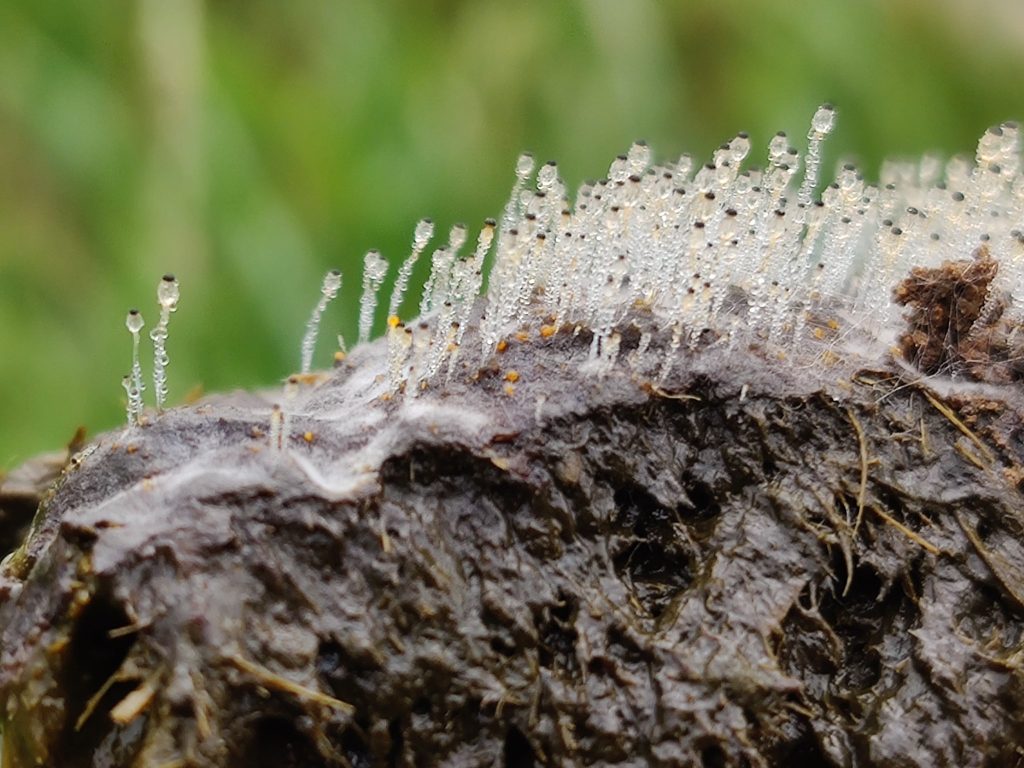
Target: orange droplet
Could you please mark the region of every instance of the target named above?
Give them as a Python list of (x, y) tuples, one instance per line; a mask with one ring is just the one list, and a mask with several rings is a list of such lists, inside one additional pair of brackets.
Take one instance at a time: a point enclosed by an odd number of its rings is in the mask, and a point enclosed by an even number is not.
[[(292, 384), (299, 384), (307, 386), (314, 386), (329, 378), (329, 374), (322, 372), (317, 372), (301, 374), (294, 374), (288, 378), (288, 382)], [(340, 353), (344, 356), (345, 353)]]

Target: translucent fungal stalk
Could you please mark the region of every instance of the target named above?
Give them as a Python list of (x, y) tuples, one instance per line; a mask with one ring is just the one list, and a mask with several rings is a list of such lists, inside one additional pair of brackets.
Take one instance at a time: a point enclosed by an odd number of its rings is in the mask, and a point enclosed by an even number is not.
[(434, 231), (434, 225), (431, 219), (427, 218), (419, 221), (416, 226), (413, 241), (412, 251), (400, 267), (392, 293), (388, 310), (388, 317), (398, 317), (400, 307), (408, 286), (413, 269), (420, 256), (433, 235)]
[(535, 162), (531, 153), (523, 153), (517, 158), (516, 169), (516, 181), (502, 217), (501, 231), (504, 232), (513, 227), (515, 221), (522, 215), (521, 204), (522, 195), (527, 180), (533, 172)]
[(453, 288), (456, 304), (454, 315), (458, 328), (454, 343), (455, 348), (449, 361), (449, 378), (453, 372), (459, 349), (478, 295), (482, 289), (484, 261), (493, 241), (496, 225), (494, 219), (486, 219), (479, 234), (475, 250), (471, 258), (466, 262), (456, 265), (459, 269), (458, 273), (462, 276)]
[(125, 391), (127, 399), (127, 423), (129, 428), (138, 424), (138, 418), (134, 400), (134, 392), (131, 374), (125, 374), (122, 378), (121, 384)]
[(445, 284), (453, 259), (447, 248), (443, 247), (434, 251), (431, 258), (431, 272), (424, 286), (421, 298), (419, 313), (420, 317), (426, 316), (434, 307), (434, 300), (436, 293), (436, 286)]
[(171, 274), (165, 274), (158, 285), (157, 296), (160, 309), (160, 318), (158, 324), (150, 333), (150, 337), (154, 345), (154, 387), (157, 410), (162, 411), (168, 395), (166, 369), (169, 362), (166, 347), (170, 315), (176, 311), (179, 298), (179, 285), (177, 279)]
[(451, 228), (448, 245), (444, 248), (439, 249), (433, 254), (431, 273), (424, 287), (420, 310), (421, 317), (437, 310), (443, 306), (455, 304), (456, 294), (460, 287), (460, 274), (464, 275), (465, 270), (459, 267), (464, 264), (459, 256), (459, 252), (467, 240), (467, 229), (465, 224), (457, 223)]
[(493, 241), (496, 224), (495, 220), (490, 218), (485, 220), (484, 225), (478, 237), (477, 245), (472, 258), (472, 267), (475, 273), (479, 273), (482, 271), (485, 258), (490, 248)]
[(412, 330), (396, 319), (393, 323), (389, 321), (387, 336), (387, 378), (390, 393), (398, 392), (405, 381), (404, 369), (412, 344)]
[(132, 362), (131, 373), (124, 382), (128, 399), (128, 421), (130, 425), (139, 423), (143, 409), (142, 396), (144, 386), (139, 358), (140, 338), (140, 332), (144, 325), (143, 317), (138, 309), (130, 309), (126, 317), (126, 326), (132, 336)]
[(306, 374), (310, 371), (321, 319), (323, 313), (330, 302), (337, 296), (342, 284), (342, 276), (339, 270), (331, 270), (324, 277), (321, 290), (321, 297), (314, 308), (306, 327), (306, 331), (301, 344), (301, 372)]
[(293, 374), (286, 379), (283, 391), (283, 398), (284, 404), (280, 409), (280, 429), (278, 441), (278, 448), (283, 449), (287, 444), (290, 433), (291, 418), (295, 402), (298, 396), (300, 384), (300, 380), (298, 376)]
[(798, 204), (805, 207), (810, 205), (813, 193), (818, 183), (818, 175), (821, 159), (821, 147), (825, 138), (834, 130), (836, 115), (834, 108), (829, 104), (825, 104), (818, 109), (812, 119), (811, 127), (808, 134), (809, 147), (805, 162), (805, 170), (803, 182), (798, 193)]
[[(885, 162), (879, 185), (867, 183), (854, 166), (845, 165), (815, 201), (822, 161), (821, 146), (836, 124), (836, 111), (826, 104), (815, 112), (808, 133), (809, 147), (802, 157), (782, 132), (770, 140), (765, 171), (741, 168), (752, 147), (745, 133), (720, 146), (703, 165), (684, 155), (675, 163), (656, 164), (647, 145), (639, 141), (612, 162), (605, 178), (583, 184), (571, 204), (554, 161), (538, 168), (535, 190), (527, 183), (534, 170), (533, 158), (522, 154), (515, 166), (515, 181), (500, 226), (488, 219), (471, 254), (460, 255), (469, 235), (462, 224), (452, 227), (447, 243), (434, 251), (417, 321), (402, 323), (398, 317), (416, 263), (434, 234), (433, 222), (424, 218), (415, 227), (411, 253), (399, 269), (388, 307), (386, 351), (374, 382), (382, 396), (429, 397), (435, 380), (472, 376), (515, 343), (587, 334), (590, 350), (583, 365), (597, 376), (609, 376), (624, 366), (665, 385), (690, 357), (709, 347), (739, 354), (754, 352), (800, 364), (822, 360), (822, 346), (814, 341), (892, 349), (902, 308), (893, 299), (893, 286), (914, 267), (928, 269), (970, 258), (983, 246), (999, 270), (979, 296), (972, 327), (959, 335), (982, 349), (996, 323), (1012, 326), (1024, 319), (1024, 180), (1021, 169), (1019, 128), (1007, 123), (984, 134), (973, 159)], [(388, 268), (378, 252), (366, 254), (359, 318), (359, 342), (370, 339), (378, 294)], [(302, 371), (309, 371), (320, 315), (340, 288), (340, 274), (329, 273), (303, 340)], [(130, 420), (135, 420), (138, 372), (128, 377)], [(286, 443), (290, 405), (281, 404), (278, 444)], [(472, 358), (462, 347), (466, 338), (476, 341)], [(172, 307), (163, 307), (162, 330)]]
[(364, 256), (364, 265), (362, 294), (360, 302), (359, 329), (358, 343), (369, 341), (379, 291), (387, 272), (388, 264), (381, 256), (378, 250), (371, 250)]

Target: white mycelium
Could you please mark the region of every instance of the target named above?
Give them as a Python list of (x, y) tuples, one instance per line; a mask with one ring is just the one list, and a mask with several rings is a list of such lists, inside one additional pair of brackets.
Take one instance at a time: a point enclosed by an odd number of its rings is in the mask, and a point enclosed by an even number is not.
[[(608, 370), (618, 357), (623, 322), (638, 326), (640, 346), (630, 353), (629, 363), (664, 377), (671, 371), (682, 349), (696, 345), (710, 329), (714, 343), (734, 344), (739, 336), (755, 339), (780, 356), (798, 357), (812, 312), (827, 305), (882, 340), (891, 339), (899, 312), (891, 297), (893, 288), (913, 266), (936, 266), (946, 259), (965, 259), (983, 242), (1001, 266), (991, 294), (1010, 297), (1006, 319), (1015, 323), (1024, 317), (1024, 190), (1017, 125), (1009, 123), (989, 130), (980, 141), (974, 163), (957, 157), (944, 165), (930, 155), (917, 162), (886, 162), (879, 185), (867, 184), (854, 166), (844, 165), (818, 201), (815, 197), (823, 141), (835, 126), (835, 109), (825, 104), (813, 116), (802, 174), (800, 156), (781, 132), (770, 141), (766, 168), (744, 170), (751, 143), (744, 133), (719, 148), (707, 164), (695, 169), (688, 155), (673, 163), (652, 165), (650, 149), (640, 141), (612, 162), (606, 179), (582, 185), (571, 205), (554, 162), (540, 166), (533, 189), (527, 184), (535, 166), (530, 155), (519, 157), (512, 194), (504, 212), (480, 323), (480, 360), (489, 356), (503, 337), (532, 323), (592, 330), (591, 359), (599, 370)], [(482, 284), (482, 269), (494, 225), (488, 222), (473, 256), (458, 255), (466, 236), (464, 228), (453, 228), (448, 245), (434, 252), (430, 276), (421, 301), (421, 323), (407, 326), (389, 319), (388, 379), (391, 391), (422, 389), (445, 368), (449, 377)], [(659, 335), (668, 343), (651, 346), (651, 339)], [(416, 249), (425, 247), (417, 229)]]

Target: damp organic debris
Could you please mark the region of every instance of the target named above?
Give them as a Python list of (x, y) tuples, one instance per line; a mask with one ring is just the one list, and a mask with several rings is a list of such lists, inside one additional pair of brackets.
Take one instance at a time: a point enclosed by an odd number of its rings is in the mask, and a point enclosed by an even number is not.
[[(982, 136), (975, 158), (886, 163), (876, 186), (847, 164), (818, 197), (821, 148), (837, 117), (826, 105), (815, 113), (802, 158), (782, 133), (771, 140), (764, 170), (751, 168), (749, 137), (740, 133), (700, 166), (687, 156), (660, 166), (640, 141), (571, 199), (555, 164), (519, 157), (512, 195), (500, 218), (484, 222), (472, 247), (468, 227), (456, 224), (433, 252), (417, 318), (403, 313), (413, 269), (435, 235), (431, 220), (420, 221), (394, 282), (382, 338), (369, 341), (388, 265), (376, 251), (366, 255), (358, 344), (325, 372), (312, 369), (317, 330), (342, 278), (329, 272), (301, 346), (301, 369), (278, 390), (217, 396), (162, 412), (164, 374), (156, 373), (157, 411), (144, 412), (137, 351), (141, 315), (129, 313), (134, 362), (127, 378), (129, 426), (12, 472), (0, 489), (5, 541), (35, 516), (2, 567), (0, 677), (5, 765), (100, 766), (1011, 766), (1024, 764), (1024, 333), (1024, 187), (1017, 125), (1005, 123)], [(163, 344), (178, 294), (163, 285), (155, 343)]]

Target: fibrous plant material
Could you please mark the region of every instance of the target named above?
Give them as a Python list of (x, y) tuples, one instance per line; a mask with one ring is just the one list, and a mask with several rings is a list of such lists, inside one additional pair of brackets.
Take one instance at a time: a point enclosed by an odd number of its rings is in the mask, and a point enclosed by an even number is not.
[[(1008, 125), (985, 138), (978, 158), (1000, 153), (1000, 171), (950, 164), (944, 184), (972, 190), (968, 208), (938, 186), (938, 171), (923, 162), (876, 191), (845, 169), (820, 205), (790, 207), (799, 157), (777, 136), (765, 174), (740, 170), (750, 142), (740, 135), (693, 176), (686, 161), (652, 169), (649, 148), (638, 142), (569, 209), (556, 165), (540, 166), (537, 193), (525, 189), (533, 159), (523, 160), (496, 245), (487, 297), (477, 299), (486, 247), (459, 259), (465, 228), (435, 255), (425, 316), (404, 324), (392, 311), (386, 338), (356, 347), (330, 374), (290, 377), (281, 409), (278, 393), (216, 397), (96, 442), (42, 499), (31, 534), (4, 565), (0, 614), (0, 695), (5, 700), (5, 758), (14, 765), (119, 766), (940, 765), (1014, 765), (1024, 759), (1024, 402), (1012, 364), (1022, 268), (1007, 219), (1019, 221), (1021, 185)], [(983, 339), (1009, 373), (990, 379), (964, 371), (982, 364), (971, 339)], [(931, 324), (922, 320), (927, 289), (948, 303)], [(820, 140), (832, 125), (829, 109), (814, 122)]]
[(1024, 335), (1018, 334), (1017, 327), (1007, 324), (1003, 318), (1010, 297), (992, 289), (1000, 265), (990, 256), (987, 246), (981, 245), (971, 259), (947, 261), (937, 268), (916, 267), (896, 288), (895, 301), (909, 306), (908, 329), (899, 339), (904, 357), (925, 373), (955, 375), (981, 381), (1003, 383), (1024, 378)]

